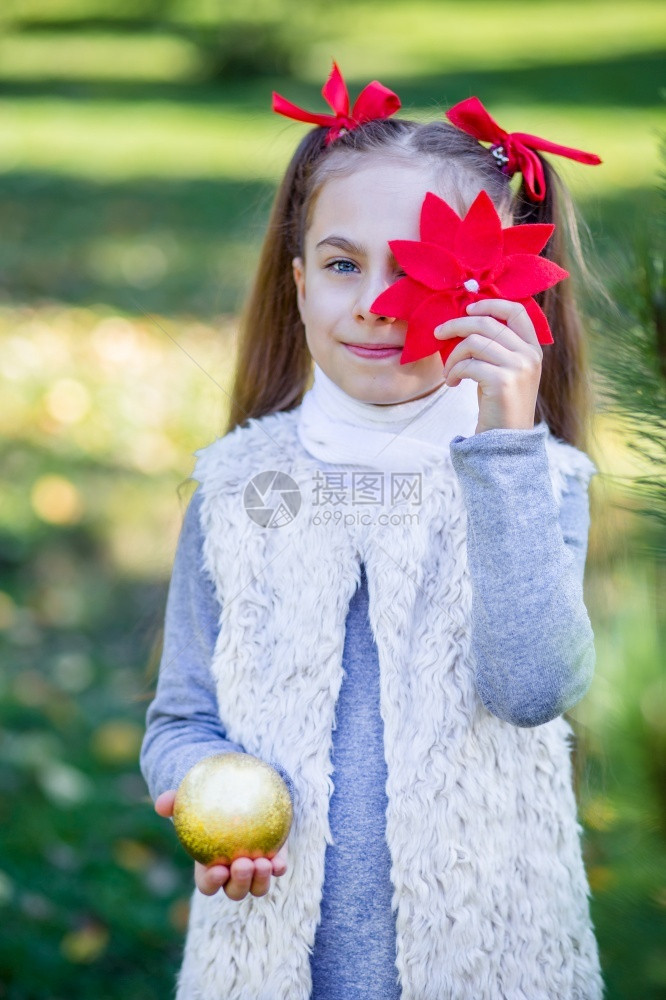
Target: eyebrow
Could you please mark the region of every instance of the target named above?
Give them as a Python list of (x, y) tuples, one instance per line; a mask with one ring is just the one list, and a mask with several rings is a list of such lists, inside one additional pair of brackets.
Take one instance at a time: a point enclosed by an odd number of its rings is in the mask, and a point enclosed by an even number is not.
[(365, 255), (365, 251), (363, 247), (344, 237), (332, 234), (326, 237), (317, 244), (315, 249), (319, 249), (323, 246), (328, 245), (335, 247), (343, 251), (357, 256), (361, 256)]

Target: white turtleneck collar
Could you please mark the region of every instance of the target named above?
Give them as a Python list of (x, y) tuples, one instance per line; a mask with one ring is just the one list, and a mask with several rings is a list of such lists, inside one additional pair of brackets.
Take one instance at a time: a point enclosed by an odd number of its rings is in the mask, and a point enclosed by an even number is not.
[(458, 435), (468, 436), (474, 433), (478, 418), (477, 385), (472, 379), (465, 379), (455, 388), (443, 385), (429, 395), (402, 403), (385, 405), (363, 402), (350, 396), (336, 384), (315, 363), (313, 387), (305, 394), (301, 407), (298, 430), (300, 441), (311, 455), (329, 463), (366, 466), (387, 471), (401, 471), (440, 459), (448, 450), (451, 439)]

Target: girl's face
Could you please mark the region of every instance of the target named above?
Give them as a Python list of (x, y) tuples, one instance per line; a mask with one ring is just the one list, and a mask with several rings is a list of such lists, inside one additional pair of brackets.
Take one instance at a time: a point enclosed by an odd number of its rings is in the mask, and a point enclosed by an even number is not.
[(391, 239), (419, 240), (419, 214), (425, 194), (439, 187), (432, 172), (420, 166), (375, 159), (349, 175), (329, 178), (323, 185), (315, 203), (311, 224), (305, 236), (304, 258), (294, 258), (293, 267), (300, 311), (311, 356), (327, 376), (347, 394), (367, 403), (392, 404), (423, 397), (443, 385), (443, 362), (439, 353), (402, 366), (399, 359), (405, 340), (407, 322), (370, 313), (370, 307), (378, 295), (402, 275), (387, 243)]

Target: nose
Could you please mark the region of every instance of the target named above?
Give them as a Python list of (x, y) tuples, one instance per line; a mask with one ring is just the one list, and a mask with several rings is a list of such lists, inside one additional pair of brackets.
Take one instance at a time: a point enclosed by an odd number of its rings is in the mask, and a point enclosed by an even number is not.
[(396, 321), (395, 317), (384, 316), (371, 312), (371, 308), (377, 297), (392, 283), (385, 277), (368, 275), (366, 279), (360, 285), (357, 297), (354, 303), (354, 314), (356, 321), (370, 323), (374, 325), (385, 325), (392, 324)]

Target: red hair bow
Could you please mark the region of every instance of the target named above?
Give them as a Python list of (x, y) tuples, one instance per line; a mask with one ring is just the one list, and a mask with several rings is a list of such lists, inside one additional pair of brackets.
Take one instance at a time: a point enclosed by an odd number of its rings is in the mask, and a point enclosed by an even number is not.
[(401, 103), (397, 95), (377, 81), (372, 81), (362, 90), (350, 112), (350, 103), (348, 90), (337, 64), (333, 61), (333, 68), (329, 77), (322, 89), (322, 94), (334, 113), (328, 114), (310, 112), (293, 104), (274, 92), (272, 96), (272, 110), (295, 120), (329, 128), (325, 141), (326, 145), (330, 144), (344, 131), (350, 131), (372, 120), (388, 118), (400, 109)]
[(477, 97), (472, 97), (457, 104), (447, 112), (446, 116), (452, 124), (479, 140), (492, 143), (492, 151), (504, 173), (511, 176), (518, 171), (522, 173), (526, 188), (532, 200), (539, 202), (545, 199), (546, 187), (543, 166), (535, 151), (541, 151), (563, 156), (581, 163), (597, 165), (603, 162), (597, 155), (553, 143), (548, 140), (525, 133), (506, 133), (490, 115)]

